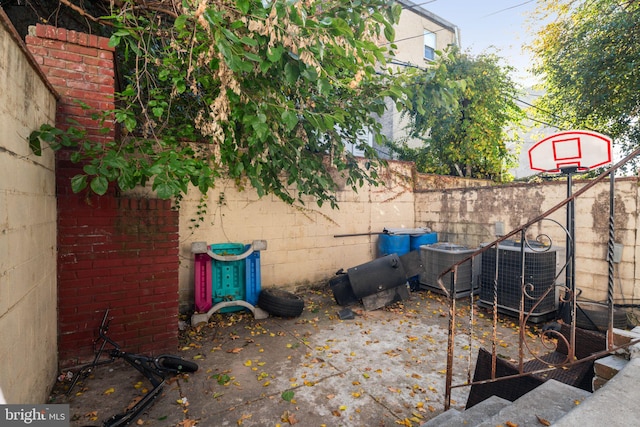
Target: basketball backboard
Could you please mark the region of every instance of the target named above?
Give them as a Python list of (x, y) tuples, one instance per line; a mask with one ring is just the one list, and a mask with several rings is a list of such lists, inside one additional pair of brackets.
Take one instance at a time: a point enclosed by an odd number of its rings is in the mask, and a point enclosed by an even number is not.
[(586, 171), (612, 162), (612, 140), (608, 137), (592, 131), (572, 130), (557, 133), (543, 139), (529, 149), (529, 165), (531, 170), (552, 173), (557, 173), (566, 168), (575, 168), (579, 171)]

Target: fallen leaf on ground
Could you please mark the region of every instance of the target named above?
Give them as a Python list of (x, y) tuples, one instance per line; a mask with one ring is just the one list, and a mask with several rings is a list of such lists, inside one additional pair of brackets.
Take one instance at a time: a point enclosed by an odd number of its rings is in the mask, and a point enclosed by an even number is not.
[(544, 426), (551, 426), (551, 423), (547, 420), (537, 415), (536, 416), (536, 417), (539, 423)]
[(289, 423), (291, 425), (295, 424), (299, 421), (295, 418), (295, 414), (288, 411), (286, 411), (282, 414), (281, 419), (281, 421), (287, 423)]
[(252, 414), (243, 414), (240, 419), (237, 420), (237, 425), (240, 426), (243, 424), (244, 420), (250, 419), (252, 416)]
[(103, 394), (108, 395), (109, 395), (115, 392), (115, 390), (112, 386), (112, 388), (110, 388), (104, 391)]
[(230, 353), (237, 354), (243, 350), (243, 348), (238, 347), (236, 348), (232, 348), (234, 349), (227, 350), (227, 353)]
[(192, 419), (186, 419), (179, 423), (178, 422), (178, 426), (183, 427), (194, 427), (197, 423), (197, 421)]

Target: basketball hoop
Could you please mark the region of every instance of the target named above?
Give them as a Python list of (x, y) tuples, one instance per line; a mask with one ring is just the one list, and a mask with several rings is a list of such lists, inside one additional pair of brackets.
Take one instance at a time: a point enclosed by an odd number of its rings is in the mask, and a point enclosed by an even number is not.
[[(572, 175), (585, 172), (591, 169), (612, 163), (612, 140), (608, 137), (595, 132), (575, 130), (556, 133), (541, 140), (528, 150), (530, 170), (550, 173), (567, 175), (567, 196), (569, 200), (566, 206), (567, 230), (569, 238), (567, 242), (565, 257), (567, 261), (565, 273), (566, 281), (565, 285), (573, 294), (575, 303), (575, 253), (573, 245), (575, 244), (575, 206), (572, 198)], [(611, 184), (613, 187), (613, 174)]]
[(583, 173), (595, 168), (608, 164), (612, 162), (612, 142), (610, 138), (599, 133), (588, 131), (573, 131), (559, 132), (541, 140), (528, 150), (530, 170), (556, 174), (561, 173), (565, 170), (571, 173)]

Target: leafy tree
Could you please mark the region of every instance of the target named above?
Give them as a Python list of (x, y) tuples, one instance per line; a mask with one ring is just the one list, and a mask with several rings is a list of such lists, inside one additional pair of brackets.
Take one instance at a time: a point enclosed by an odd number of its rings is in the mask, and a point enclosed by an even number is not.
[[(348, 183), (355, 189), (367, 182), (376, 183), (379, 162), (374, 151), (362, 142), (361, 134), (369, 130), (378, 144), (384, 143), (380, 125), (373, 116), (384, 113), (386, 96), (401, 102), (406, 92), (386, 73), (379, 73), (393, 53), (379, 40), (392, 40), (401, 7), (391, 0), (366, 0), (347, 2), (340, 0), (284, 0), (158, 1), (154, 2), (119, 0), (110, 15), (95, 20), (113, 26), (110, 42), (122, 54), (126, 65), (126, 86), (118, 96), (118, 109), (106, 113), (123, 126), (123, 137), (106, 145), (88, 142), (83, 130), (73, 125), (65, 131), (45, 126), (31, 135), (30, 142), (37, 153), (41, 139), (50, 143), (54, 149), (74, 145), (73, 160), (84, 164), (84, 173), (71, 180), (74, 191), (83, 191), (88, 185), (95, 193), (104, 194), (110, 181), (125, 190), (150, 181), (161, 199), (184, 195), (190, 183), (206, 193), (222, 175), (234, 178), (239, 186), (252, 185), (260, 195), (273, 194), (289, 203), (304, 202), (306, 195), (336, 207), (334, 173), (346, 174)], [(359, 162), (343, 151), (346, 143), (354, 143), (366, 151), (367, 162)]]
[[(512, 178), (506, 171), (516, 162), (515, 154), (509, 150), (506, 141), (515, 140), (516, 136), (508, 135), (508, 126), (517, 124), (524, 114), (514, 101), (519, 91), (509, 75), (511, 68), (500, 66), (498, 56), (488, 54), (473, 57), (454, 48), (440, 56), (429, 70), (421, 72), (433, 77), (425, 80), (420, 74), (415, 76), (411, 108), (404, 112), (409, 119), (409, 140), (391, 144), (391, 148), (404, 160), (415, 160), (418, 170), (425, 172), (506, 181)], [(410, 145), (411, 139), (422, 142), (416, 149)]]
[(538, 31), (537, 38), (531, 48), (537, 60), (532, 71), (543, 77), (546, 94), (538, 100), (541, 114), (546, 115), (545, 120), (550, 121), (562, 128), (583, 128), (595, 130), (611, 136), (624, 152), (629, 152), (640, 140), (640, 30), (640, 2), (629, 0), (556, 0), (543, 2), (538, 8), (536, 20), (547, 23)]

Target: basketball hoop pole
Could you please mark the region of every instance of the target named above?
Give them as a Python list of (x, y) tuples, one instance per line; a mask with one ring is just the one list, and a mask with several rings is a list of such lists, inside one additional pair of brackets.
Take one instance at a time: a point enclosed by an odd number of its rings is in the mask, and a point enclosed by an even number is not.
[[(566, 217), (567, 229), (569, 236), (566, 247), (566, 270), (565, 274), (566, 286), (569, 290), (571, 295), (571, 301), (570, 312), (573, 313), (574, 305), (576, 296), (575, 293), (575, 258), (574, 253), (575, 231), (575, 204), (572, 195), (573, 175), (578, 172), (579, 167), (567, 167), (561, 169), (561, 172), (567, 176), (567, 198), (571, 200), (567, 204)], [(573, 323), (575, 319), (571, 318), (570, 321)], [(570, 319), (562, 319), (566, 321)]]

